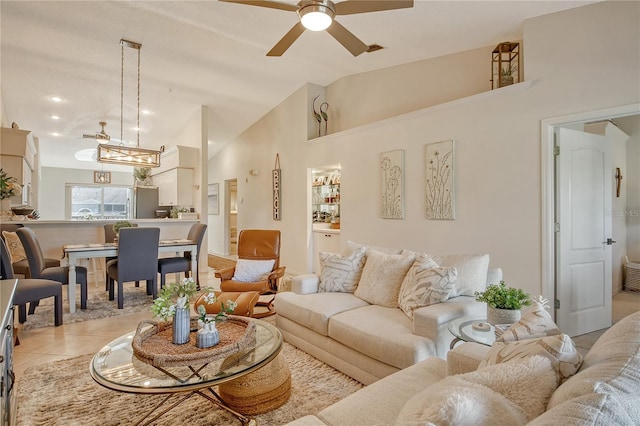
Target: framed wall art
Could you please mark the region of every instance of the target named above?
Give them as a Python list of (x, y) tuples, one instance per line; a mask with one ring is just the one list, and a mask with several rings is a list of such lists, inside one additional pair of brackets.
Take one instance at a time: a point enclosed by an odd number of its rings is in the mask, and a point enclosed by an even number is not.
[(388, 219), (404, 219), (404, 150), (395, 150), (382, 153), (380, 157), (381, 187), (381, 195), (382, 217)]
[(219, 183), (208, 184), (208, 190), (207, 194), (208, 198), (208, 215), (219, 215)]
[(455, 219), (454, 174), (454, 140), (449, 140), (425, 145), (425, 168), (426, 174), (425, 178), (426, 190), (425, 200), (426, 202), (426, 215), (427, 219), (444, 220), (451, 220)]
[(111, 183), (111, 172), (99, 171), (94, 171), (94, 183), (107, 184)]

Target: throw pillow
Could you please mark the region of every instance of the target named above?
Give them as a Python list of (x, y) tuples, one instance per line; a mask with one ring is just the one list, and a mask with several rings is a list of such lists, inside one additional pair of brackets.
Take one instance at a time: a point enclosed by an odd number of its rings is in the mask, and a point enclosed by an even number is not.
[(345, 249), (343, 253), (344, 256), (348, 256), (358, 249), (363, 248), (363, 247), (367, 250), (373, 250), (387, 254), (401, 254), (403, 251), (403, 249), (387, 248), (384, 247), (368, 246), (349, 240), (346, 244)]
[(541, 303), (535, 302), (533, 308), (523, 316), (520, 320), (509, 327), (496, 341), (504, 342), (511, 341), (515, 341), (561, 334), (561, 332), (545, 308)]
[(318, 289), (319, 292), (342, 292), (353, 293), (356, 289), (361, 277), (362, 271), (366, 260), (365, 255), (366, 249), (363, 247), (353, 252), (351, 255), (344, 257), (338, 254), (321, 252), (319, 253), (321, 266), (320, 281)]
[(16, 232), (2, 231), (2, 234), (6, 243), (9, 252), (9, 256), (12, 264), (23, 260), (27, 259), (25, 251), (23, 246)]
[(407, 401), (396, 419), (396, 425), (416, 424), (493, 426), (498, 425), (523, 425), (545, 411), (547, 402), (556, 387), (555, 375), (547, 358), (536, 356), (519, 362), (511, 362), (460, 375), (450, 376), (430, 386)]
[(403, 279), (409, 269), (416, 259), (413, 253), (401, 254), (387, 254), (373, 250), (368, 250), (366, 262), (363, 269), (362, 276), (354, 293), (354, 295), (371, 304), (394, 308), (398, 308), (398, 296)]
[(582, 357), (576, 348), (571, 338), (564, 334), (560, 335), (550, 336), (538, 339), (533, 339), (511, 342), (495, 342), (485, 357), (481, 362), (478, 368), (479, 369), (492, 365), (518, 359), (524, 359), (536, 355), (544, 356), (550, 360), (557, 376), (558, 385), (577, 372), (582, 363)]
[(403, 279), (400, 289), (398, 301), (398, 305), (409, 318), (413, 318), (413, 311), (421, 307), (443, 302), (449, 299), (455, 292), (455, 284), (457, 277), (457, 272), (456, 268), (440, 268), (436, 262), (429, 256), (425, 254), (419, 254), (415, 261)]
[(467, 296), (474, 296), (475, 291), (484, 291), (487, 284), (487, 278), (489, 267), (490, 258), (487, 253), (482, 255), (461, 255), (433, 256), (434, 260), (441, 266), (454, 267), (457, 269), (458, 276), (456, 284), (456, 293), (454, 296), (466, 295)]
[(238, 259), (235, 269), (233, 279), (234, 281), (243, 282), (257, 282), (265, 280), (272, 271), (275, 261), (274, 259), (268, 260), (258, 260)]

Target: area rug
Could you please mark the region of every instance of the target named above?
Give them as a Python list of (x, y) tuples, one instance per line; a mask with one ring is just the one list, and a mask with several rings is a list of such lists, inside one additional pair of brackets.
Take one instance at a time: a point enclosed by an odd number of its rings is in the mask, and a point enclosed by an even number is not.
[[(124, 309), (117, 309), (117, 300), (108, 301), (108, 291), (104, 291), (104, 287), (100, 288), (90, 288), (87, 303), (87, 310), (80, 309), (80, 303), (79, 288), (77, 288), (77, 298), (76, 313), (68, 313), (67, 292), (67, 287), (63, 285), (63, 325), (76, 322), (140, 312), (149, 310), (153, 301), (151, 296), (146, 294), (144, 280), (139, 287), (135, 287), (134, 283), (126, 283), (124, 287)], [(54, 325), (54, 312), (53, 297), (42, 300), (33, 315), (28, 315), (26, 322), (18, 327), (25, 331)]]
[[(122, 393), (104, 388), (93, 381), (89, 374), (89, 364), (92, 354), (28, 368), (17, 382), (17, 424), (22, 426), (41, 425), (116, 425), (132, 424), (151, 409), (162, 395), (143, 395)], [(291, 371), (292, 381), (291, 397), (284, 405), (271, 412), (254, 416), (261, 426), (285, 424), (303, 416), (316, 413), (360, 389), (363, 385), (285, 342), (282, 351)], [(154, 425), (241, 425), (236, 418), (198, 396), (194, 396), (159, 419)]]

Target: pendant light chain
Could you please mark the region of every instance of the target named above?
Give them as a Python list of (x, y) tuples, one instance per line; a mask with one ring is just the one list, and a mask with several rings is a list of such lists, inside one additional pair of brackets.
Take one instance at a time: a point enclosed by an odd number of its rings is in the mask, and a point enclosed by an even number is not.
[(123, 132), (123, 124), (124, 92), (124, 44), (121, 40), (121, 116), (120, 141), (120, 145), (124, 145)]
[(140, 74), (141, 76), (140, 69), (140, 53), (141, 45), (137, 50), (137, 65), (138, 69), (137, 80), (137, 147), (140, 147), (140, 142), (139, 144), (140, 136)]

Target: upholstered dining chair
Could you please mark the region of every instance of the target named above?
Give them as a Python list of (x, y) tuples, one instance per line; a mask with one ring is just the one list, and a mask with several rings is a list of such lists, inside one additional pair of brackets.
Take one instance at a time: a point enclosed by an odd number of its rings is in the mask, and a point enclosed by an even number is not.
[[(24, 250), (16, 233), (16, 230), (24, 226), (21, 224), (13, 224), (1, 223), (0, 226), (2, 233), (1, 237), (7, 245), (12, 261), (13, 273), (18, 277), (30, 278), (30, 272), (28, 262), (24, 253)], [(52, 258), (45, 258), (45, 267), (56, 267), (60, 266), (60, 260)], [(14, 257), (18, 259), (14, 260), (13, 261)]]
[(123, 309), (124, 305), (123, 283), (128, 282), (145, 280), (147, 293), (155, 299), (157, 295), (157, 282), (158, 252), (160, 229), (153, 227), (132, 227), (120, 229), (118, 240), (118, 259), (107, 262), (107, 271), (109, 290), (109, 300), (114, 300), (115, 281), (118, 283), (118, 309)]
[(248, 229), (241, 231), (238, 237), (238, 260), (235, 266), (222, 269), (215, 271), (215, 276), (221, 279), (220, 289), (224, 292), (258, 291), (262, 295), (272, 295), (267, 301), (258, 301), (256, 305), (268, 308), (266, 312), (259, 312), (252, 314), (255, 319), (275, 314), (273, 303), (278, 289), (278, 282), (284, 276), (285, 267), (279, 265), (280, 255), (281, 232), (277, 230)]
[[(115, 242), (117, 235), (113, 228), (114, 223), (109, 223), (104, 225), (105, 243), (111, 243)], [(109, 290), (108, 274), (105, 273), (105, 291)], [(116, 260), (118, 257), (105, 257), (105, 264), (112, 260)], [(135, 224), (131, 224), (131, 227), (136, 227), (139, 225), (134, 223)], [(136, 281), (136, 286), (139, 286), (139, 281)]]
[[(161, 276), (160, 284), (160, 288), (164, 287), (166, 278), (166, 274), (184, 272), (187, 278), (191, 275), (191, 252), (184, 252), (183, 256), (170, 257), (166, 258), (162, 258), (158, 260), (158, 272)], [(197, 247), (198, 255), (196, 259), (196, 271), (199, 271), (198, 260), (200, 256), (200, 247), (207, 228), (207, 224), (195, 223), (191, 227), (187, 237), (188, 240), (195, 241), (197, 242)], [(195, 279), (198, 290), (200, 286), (198, 274), (197, 273)]]
[[(20, 325), (27, 321), (27, 313), (26, 304), (29, 303), (29, 314), (33, 314), (37, 303), (42, 299), (50, 297), (54, 297), (54, 322), (56, 326), (62, 325), (63, 321), (62, 300), (62, 284), (56, 281), (44, 279), (18, 279), (18, 283), (14, 293), (13, 304), (18, 306), (18, 317)], [(0, 277), (3, 279), (11, 279), (15, 278), (7, 247), (4, 240), (0, 240), (0, 254), (1, 258), (0, 269)]]
[[(16, 231), (24, 248), (28, 261), (31, 274), (31, 278), (57, 281), (64, 285), (69, 285), (68, 280), (69, 270), (69, 266), (46, 267), (42, 250), (35, 233), (31, 228), (23, 227)], [(76, 268), (76, 279), (80, 286), (81, 309), (86, 309), (87, 305), (87, 268), (78, 266)], [(69, 301), (70, 304), (76, 301)]]

